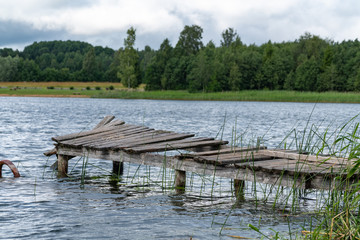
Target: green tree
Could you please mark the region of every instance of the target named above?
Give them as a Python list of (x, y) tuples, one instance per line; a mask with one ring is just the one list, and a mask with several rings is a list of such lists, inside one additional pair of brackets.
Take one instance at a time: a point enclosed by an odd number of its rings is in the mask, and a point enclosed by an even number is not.
[(234, 63), (230, 70), (229, 80), (230, 82), (230, 86), (232, 91), (238, 91), (243, 89), (242, 82), (242, 78), (240, 70), (239, 72), (239, 67), (235, 64)]
[(83, 61), (82, 68), (81, 72), (83, 76), (83, 80), (88, 81), (96, 81), (97, 79), (97, 66), (95, 57), (95, 49), (91, 47), (85, 56)]
[(232, 43), (234, 43), (237, 39), (240, 40), (240, 39), (236, 32), (233, 28), (229, 28), (222, 32), (222, 36), (221, 45), (223, 47), (230, 47)]
[(201, 49), (197, 55), (196, 56), (193, 63), (193, 67), (189, 75), (188, 74), (189, 90), (192, 91), (196, 91), (201, 90), (205, 93), (208, 89), (208, 86), (212, 78), (214, 71), (213, 63), (214, 61), (215, 46), (213, 42), (211, 41), (210, 41), (205, 48)]
[(10, 55), (6, 57), (0, 57), (0, 82), (3, 82), (16, 81), (15, 76), (16, 76), (18, 69), (19, 56), (13, 57), (10, 56)]
[(314, 56), (311, 57), (311, 58), (304, 61), (301, 65), (297, 67), (295, 75), (295, 90), (306, 91), (317, 91), (316, 86), (318, 74), (320, 73), (320, 70), (319, 65)]
[(127, 37), (124, 41), (124, 50), (120, 49), (119, 56), (119, 63), (120, 63), (117, 75), (123, 85), (128, 87), (129, 88), (134, 88), (138, 86), (137, 68), (138, 64), (139, 57), (137, 52), (134, 48), (134, 46), (136, 38), (136, 31), (137, 30), (132, 27), (127, 30)]
[(33, 81), (39, 81), (40, 77), (40, 69), (36, 63), (32, 60), (24, 59), (21, 58), (19, 59), (17, 68), (18, 70), (15, 77), (16, 81), (22, 81), (26, 82)]
[(175, 48), (179, 53), (179, 55), (185, 55), (187, 56), (196, 54), (203, 46), (202, 40), (202, 36), (203, 30), (200, 26), (196, 25), (194, 25), (190, 26), (186, 25), (180, 34), (179, 39), (177, 43)]

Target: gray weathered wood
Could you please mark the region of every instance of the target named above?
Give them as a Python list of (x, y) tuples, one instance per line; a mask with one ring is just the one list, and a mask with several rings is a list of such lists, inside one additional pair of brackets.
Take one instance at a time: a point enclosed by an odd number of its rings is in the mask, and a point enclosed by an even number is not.
[(332, 164), (346, 164), (348, 160), (344, 158), (330, 157), (318, 156), (312, 155), (300, 154), (288, 152), (272, 150), (260, 150), (259, 153), (271, 156), (280, 158), (284, 158), (298, 160), (304, 160), (311, 161), (319, 163), (323, 163), (324, 162)]
[(110, 115), (105, 117), (104, 118), (104, 119), (99, 122), (93, 129), (96, 129), (101, 127), (111, 122), (115, 117), (115, 116)]
[(267, 148), (263, 146), (257, 147), (231, 147), (227, 146), (226, 148), (217, 150), (201, 152), (187, 154), (183, 154), (179, 155), (179, 158), (187, 158), (191, 157), (202, 156), (217, 155), (229, 153), (246, 152), (251, 152), (265, 149)]
[[(259, 170), (255, 170), (248, 168), (236, 168), (229, 166), (225, 166), (223, 167), (210, 164), (196, 162), (169, 156), (164, 157), (164, 155), (147, 153), (131, 154), (125, 152), (112, 150), (104, 151), (83, 148), (79, 149), (75, 149), (63, 147), (58, 147), (58, 153), (64, 155), (81, 156), (85, 156), (89, 158), (101, 159), (115, 161), (123, 161), (137, 164), (154, 166), (162, 168), (163, 167), (179, 170), (197, 173), (203, 175), (207, 175), (223, 177), (248, 181), (255, 181), (260, 183), (281, 185), (290, 187), (305, 188), (305, 184), (308, 178), (306, 175), (300, 175), (294, 179), (292, 175), (270, 173)], [(311, 180), (311, 184), (307, 184), (312, 188), (323, 189), (330, 189), (333, 185), (334, 179), (329, 177), (324, 178), (317, 176), (312, 176)]]
[(123, 149), (127, 152), (134, 153), (155, 152), (160, 152), (173, 150), (184, 149), (203, 146), (216, 146), (223, 145), (228, 143), (227, 141), (217, 140), (212, 140), (200, 138), (196, 138), (198, 139), (193, 139), (184, 141), (178, 140), (180, 141), (173, 141), (156, 144), (140, 146), (136, 147), (128, 148)]
[[(123, 161), (165, 168), (170, 168), (176, 170), (175, 187), (184, 189), (186, 181), (186, 171), (194, 172), (200, 174), (231, 178), (234, 179), (234, 188), (241, 191), (242, 181), (252, 181), (301, 188), (314, 188), (330, 189), (341, 182), (334, 177), (339, 176), (344, 177), (342, 170), (352, 163), (342, 158), (319, 156), (300, 154), (293, 150), (282, 150), (276, 149), (268, 150), (264, 147), (252, 147), (244, 148), (225, 146), (229, 142), (210, 138), (193, 138), (194, 134), (185, 134), (155, 130), (145, 127), (125, 124), (118, 120), (113, 121), (113, 117), (107, 116), (93, 130), (70, 134), (53, 138), (57, 142), (56, 149), (51, 152), (58, 154), (59, 177), (67, 176), (68, 160), (74, 156), (83, 156), (89, 158), (103, 159), (113, 161), (113, 172), (119, 173)], [(182, 154), (178, 156), (165, 156), (165, 152), (178, 149), (199, 150), (203, 152)], [(154, 154), (154, 152), (164, 152), (164, 154)], [(211, 148), (219, 148), (214, 150)]]
[(126, 138), (127, 136), (139, 134), (146, 132), (152, 131), (153, 130), (145, 127), (140, 127), (128, 126), (128, 127), (120, 129), (114, 129), (114, 130), (101, 133), (98, 133), (82, 137), (75, 138), (68, 140), (59, 142), (62, 144), (76, 147), (78, 146), (82, 146), (88, 144), (106, 142), (110, 142), (120, 138)]
[(176, 170), (175, 171), (175, 189), (177, 194), (181, 194), (185, 193), (186, 181), (186, 171)]
[(57, 176), (58, 178), (62, 178), (67, 177), (68, 169), (68, 162), (72, 157), (73, 159), (73, 155), (66, 155), (58, 154), (57, 161), (58, 172)]

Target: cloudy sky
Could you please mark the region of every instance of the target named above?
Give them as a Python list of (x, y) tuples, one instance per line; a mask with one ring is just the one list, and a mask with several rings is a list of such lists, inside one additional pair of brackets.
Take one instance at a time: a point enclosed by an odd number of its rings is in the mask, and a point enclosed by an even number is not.
[(203, 42), (214, 41), (216, 45), (220, 44), (221, 34), (226, 28), (231, 27), (235, 29), (245, 44), (261, 44), (270, 40), (276, 42), (293, 41), (306, 32), (337, 41), (360, 38), (360, 1), (356, 0), (0, 0), (0, 48), (9, 47), (21, 50), (26, 46), (36, 41), (65, 40), (76, 40), (85, 41), (95, 45), (106, 46), (116, 49), (123, 46), (123, 40), (126, 36), (126, 30), (133, 25), (137, 30), (136, 48), (142, 49), (146, 44), (157, 50), (164, 39), (168, 38), (174, 47), (178, 39), (179, 34), (185, 25), (197, 24), (203, 28)]

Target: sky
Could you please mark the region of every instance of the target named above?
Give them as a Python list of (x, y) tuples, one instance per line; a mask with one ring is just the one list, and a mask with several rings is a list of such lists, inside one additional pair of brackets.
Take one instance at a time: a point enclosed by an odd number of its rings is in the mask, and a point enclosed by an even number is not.
[(135, 47), (141, 50), (147, 45), (157, 50), (164, 39), (168, 38), (174, 47), (178, 41), (179, 36), (185, 25), (200, 25), (203, 29), (203, 43), (207, 44), (211, 40), (219, 47), (222, 32), (230, 27), (236, 30), (243, 43), (260, 45), (269, 41), (275, 42), (294, 41), (306, 32), (339, 42), (346, 40), (354, 40), (360, 37), (360, 1), (356, 0), (0, 0), (0, 48), (7, 47), (20, 50), (36, 41), (69, 40), (84, 41), (96, 46), (108, 47), (118, 49), (123, 46), (127, 29), (132, 26), (136, 29), (136, 40)]

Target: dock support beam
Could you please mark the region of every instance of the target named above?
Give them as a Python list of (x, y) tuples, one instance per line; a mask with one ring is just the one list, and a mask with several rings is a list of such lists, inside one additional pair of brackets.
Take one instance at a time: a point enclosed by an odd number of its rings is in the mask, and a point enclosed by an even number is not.
[(113, 168), (112, 173), (117, 176), (122, 175), (123, 173), (123, 162), (113, 161)]
[(68, 160), (74, 157), (72, 156), (62, 155), (58, 154), (60, 155), (57, 155), (58, 163), (58, 172), (57, 177), (59, 178), (63, 178), (69, 176), (67, 175), (68, 171)]
[(234, 179), (234, 186), (235, 196), (237, 200), (244, 200), (245, 198), (244, 192), (245, 186), (245, 181), (243, 180)]
[(176, 194), (181, 194), (185, 193), (186, 179), (186, 171), (176, 170), (175, 171), (175, 186)]

